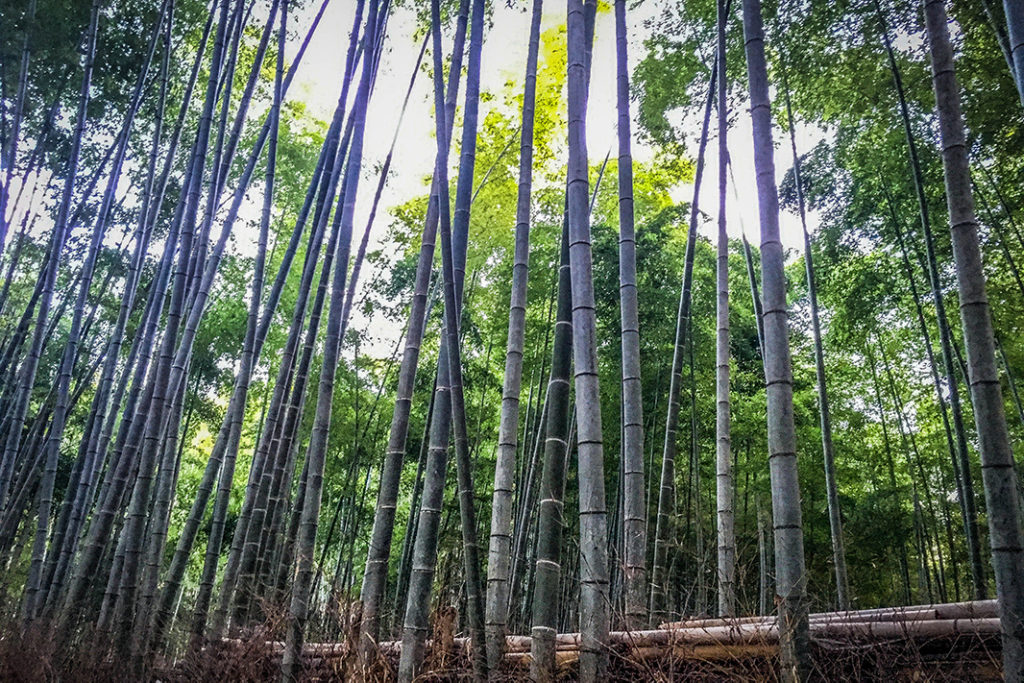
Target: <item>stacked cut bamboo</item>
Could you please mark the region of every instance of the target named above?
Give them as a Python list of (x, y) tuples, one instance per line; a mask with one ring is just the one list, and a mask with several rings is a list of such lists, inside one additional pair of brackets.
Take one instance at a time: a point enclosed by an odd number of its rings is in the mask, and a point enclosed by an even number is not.
[[(943, 638), (956, 636), (975, 637), (999, 634), (999, 624), (996, 600), (812, 614), (810, 618), (811, 635), (815, 640), (871, 641), (899, 639), (905, 640)], [(675, 655), (704, 659), (739, 659), (772, 654), (777, 647), (779, 635), (776, 616), (722, 619), (712, 618), (665, 623), (655, 630), (611, 632), (609, 639), (610, 646), (627, 648), (634, 658), (662, 656), (670, 652)], [(579, 633), (557, 635), (556, 641), (559, 663), (575, 661), (580, 645)], [(531, 639), (527, 636), (510, 636), (507, 640), (506, 658), (514, 662), (528, 663)]]
[[(996, 600), (965, 602), (810, 614), (811, 637), (822, 644), (832, 641), (871, 642), (901, 640), (907, 641), (957, 637), (978, 638), (997, 635), (1000, 631)], [(617, 631), (609, 633), (609, 645), (639, 659), (671, 655), (699, 659), (740, 659), (769, 656), (777, 650), (779, 636), (776, 616), (726, 618), (706, 618), (664, 623), (657, 630)], [(514, 665), (530, 665), (531, 636), (511, 635), (506, 637), (505, 660)], [(559, 665), (574, 663), (578, 658), (581, 639), (579, 632), (556, 635), (556, 659)], [(311, 659), (330, 660), (345, 656), (352, 651), (348, 643), (311, 643), (304, 646), (304, 655)], [(446, 643), (446, 649), (467, 654), (471, 648), (468, 638), (453, 638)], [(399, 655), (401, 648), (400, 640), (379, 643), (380, 653), (386, 657)], [(284, 645), (280, 643), (267, 643), (270, 656), (280, 656)]]

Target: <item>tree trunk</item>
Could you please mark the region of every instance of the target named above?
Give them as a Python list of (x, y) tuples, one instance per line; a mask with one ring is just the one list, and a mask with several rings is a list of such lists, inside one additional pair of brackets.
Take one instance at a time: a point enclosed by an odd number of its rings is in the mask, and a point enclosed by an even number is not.
[[(689, 397), (689, 463), (688, 496), (692, 498), (695, 553), (694, 580), (696, 584), (694, 610), (696, 614), (705, 615), (709, 613), (707, 600), (706, 557), (704, 530), (703, 500), (704, 496), (701, 475), (700, 444), (698, 429), (693, 330), (693, 317), (687, 319), (687, 354)], [(679, 550), (677, 541), (671, 560), (668, 576), (672, 576), (671, 566), (678, 562)], [(679, 610), (670, 604), (669, 613), (675, 613), (684, 609), (684, 605), (679, 605)], [(688, 517), (690, 505), (688, 500), (687, 511)]]
[(162, 15), (153, 31), (148, 59), (137, 81), (130, 107), (118, 141), (114, 164), (100, 210), (95, 220), (95, 224), (78, 281), (78, 291), (70, 329), (58, 371), (55, 402), (49, 433), (44, 443), (43, 472), (39, 488), (39, 507), (36, 518), (37, 527), (29, 573), (26, 583), (25, 613), (28, 618), (36, 617), (46, 598), (46, 586), (42, 585), (44, 557), (52, 562), (59, 548), (52, 547), (46, 552), (53, 495), (60, 447), (68, 415), (71, 409), (69, 395), (71, 379), (83, 339), (87, 336), (88, 323), (83, 323), (87, 306), (87, 297), (105, 232), (127, 144), (128, 134), (142, 94), (142, 84), (159, 35)]
[(558, 278), (558, 303), (552, 354), (551, 372), (546, 403), (546, 435), (538, 512), (538, 519), (535, 579), (532, 608), (532, 678), (541, 683), (555, 681), (555, 637), (558, 625), (564, 510), (565, 471), (568, 448), (570, 385), (569, 381), (572, 363), (571, 282), (569, 271), (569, 245), (567, 216), (563, 221)]
[(1014, 0), (1003, 0), (1004, 11), (1006, 16), (1009, 39), (1010, 55), (1012, 59), (1011, 71), (1019, 93), (1022, 105), (1024, 105), (1024, 6)]
[[(436, 177), (432, 183), (431, 196), (426, 213), (415, 275), (413, 299), (410, 308), (407, 338), (399, 373), (393, 415), (380, 480), (380, 484), (361, 591), (362, 617), (360, 628), (360, 652), (365, 666), (373, 659), (379, 633), (381, 608), (385, 595), (402, 466), (404, 460), (415, 379), (426, 319), (425, 312), (434, 256), (439, 212)], [(451, 131), (457, 97), (468, 14), (469, 0), (461, 0), (444, 110), (447, 131)]]
[(402, 626), (401, 619), (404, 615), (399, 607), (406, 604), (408, 591), (413, 548), (417, 534), (416, 523), (420, 507), (420, 498), (422, 494), (424, 481), (424, 473), (429, 445), (429, 432), (435, 403), (437, 383), (436, 376), (432, 387), (421, 440), (408, 519), (403, 540), (403, 547), (398, 570), (394, 604), (396, 608), (391, 630), (396, 631)]
[(609, 627), (607, 530), (600, 401), (598, 381), (596, 325), (590, 230), (587, 151), (585, 119), (589, 84), (589, 33), (594, 29), (584, 19), (585, 10), (581, 0), (567, 0), (568, 98), (569, 115), (567, 205), (569, 232), (570, 272), (572, 281), (574, 374), (579, 466), (580, 565), (580, 629), (581, 635), (580, 680), (588, 683), (602, 679), (608, 664), (607, 637)]
[[(1017, 480), (1005, 417), (1002, 393), (996, 364), (993, 334), (970, 183), (968, 152), (945, 7), (941, 0), (925, 0), (925, 16), (937, 108), (952, 245), (956, 266), (962, 324), (966, 344), (988, 515), (993, 566), (995, 571), (1003, 638), (1003, 659), (1005, 680), (1024, 679), (1024, 588), (1020, 580), (1024, 572), (1024, 542), (1018, 505)], [(1022, 52), (1014, 48), (1018, 77), (1022, 69)]]
[[(288, 387), (306, 307), (323, 241), (323, 224), (320, 218), (326, 198), (327, 176), (331, 175), (340, 124), (340, 112), (336, 112), (334, 121), (325, 141), (287, 250), (257, 332), (254, 354), (254, 363), (274, 312), (274, 292), (279, 282), (283, 284), (315, 198), (317, 202), (299, 286), (299, 294), (275, 383), (269, 418), (259, 421), (265, 427), (257, 446), (242, 508), (236, 526), (222, 585), (221, 603), (230, 598), (237, 572), (238, 554), (245, 535), (253, 498), (252, 490), (260, 469), (265, 441), (270, 439)], [(236, 400), (230, 420), (221, 456), (216, 443), (211, 458), (222, 457), (223, 464), (213, 508), (203, 570), (192, 618), (192, 644), (197, 647), (206, 628), (207, 617), (219, 560), (244, 411), (240, 403)], [(218, 618), (212, 630), (218, 633), (223, 624)], [(235, 391), (241, 393), (241, 386), (236, 383)]]
[(927, 256), (926, 263), (935, 306), (944, 366), (956, 439), (956, 467), (960, 469), (959, 493), (964, 522), (975, 599), (985, 599), (987, 592), (981, 556), (973, 485), (970, 471), (967, 442), (960, 400), (960, 395), (955, 373), (951, 337), (944, 301), (924, 187), (923, 173), (910, 123), (910, 118), (901, 76), (897, 66), (880, 5), (876, 2), (876, 8), (880, 21), (883, 25), (883, 38), (898, 98), (908, 148), (908, 152), (920, 214), (923, 240), (925, 244)]
[[(871, 369), (872, 381), (883, 439), (883, 447), (885, 452), (892, 498), (894, 502), (894, 509), (900, 511), (900, 527), (902, 531), (902, 506), (897, 483), (889, 433), (885, 417), (885, 410), (874, 357), (869, 344), (866, 349), (866, 355)], [(910, 604), (911, 598), (909, 568), (905, 541), (901, 536), (900, 543), (900, 567), (904, 593), (903, 597), (906, 604)]]
[[(967, 520), (963, 497), (959, 495), (963, 488), (957, 448), (950, 423), (948, 407), (931, 340), (931, 335), (925, 317), (920, 295), (917, 286), (916, 279), (903, 232), (900, 226), (893, 198), (883, 183), (883, 191), (889, 208), (893, 231), (900, 249), (903, 266), (915, 308), (935, 392), (951, 462), (951, 466), (960, 503), (961, 519)], [(959, 595), (958, 573), (955, 566), (952, 572), (957, 595)], [(945, 592), (944, 583), (940, 589)], [(953, 551), (951, 543), (949, 551)]]
[(282, 681), (288, 682), (296, 679), (298, 675), (313, 569), (313, 554), (319, 517), (325, 460), (331, 417), (334, 378), (338, 364), (345, 288), (353, 224), (355, 199), (359, 181), (366, 114), (373, 74), (373, 61), (370, 57), (376, 45), (378, 22), (378, 1), (370, 0), (364, 40), (367, 47), (360, 81), (353, 104), (354, 131), (342, 189), (343, 200), (340, 237), (335, 258), (331, 302), (328, 317), (315, 419), (306, 458), (309, 472), (296, 551), (296, 578), (289, 611), (286, 645), (282, 661)]
[(8, 231), (7, 208), (11, 182), (17, 160), (17, 153), (21, 123), (23, 119), (25, 101), (28, 83), (28, 73), (32, 50), (32, 26), (36, 20), (37, 0), (30, 0), (24, 19), (22, 46), (19, 62), (18, 84), (14, 99), (14, 110), (12, 114), (11, 126), (3, 145), (6, 149), (0, 148), (0, 156), (4, 157), (6, 169), (5, 179), (0, 188), (0, 257), (2, 257)]
[[(903, 401), (898, 392), (892, 371), (882, 343), (878, 339), (878, 346), (889, 386), (897, 413), (897, 424), (901, 439), (902, 450), (906, 456), (908, 473), (913, 481), (913, 472), (916, 468), (932, 524), (931, 532), (935, 539), (935, 557), (933, 561), (937, 566), (937, 575), (936, 579), (937, 589), (941, 600), (947, 600), (945, 561), (941, 547), (938, 527), (939, 519), (935, 509), (935, 497), (932, 492), (932, 488), (923, 465), (912, 426), (908, 419)], [(946, 501), (943, 501), (948, 548), (953, 552), (953, 539)], [(921, 520), (923, 537), (927, 539), (929, 531), (922, 515)], [(931, 548), (926, 540), (924, 548), (930, 552)], [(915, 506), (918, 501), (915, 485)], [(957, 574), (953, 571), (954, 583)]]
[(431, 586), (437, 558), (437, 521), (443, 497), (449, 433), (454, 426), (458, 494), (463, 544), (468, 627), (472, 638), (474, 679), (483, 681), (487, 674), (483, 611), (476, 531), (475, 505), (465, 412), (460, 341), (460, 324), (475, 156), (484, 6), (481, 0), (473, 2), (466, 90), (466, 105), (454, 220), (450, 219), (447, 173), (448, 143), (451, 137), (447, 129), (442, 75), (443, 71), (439, 3), (432, 3), (432, 22), (435, 102), (438, 149), (435, 176), (437, 183), (442, 256), (442, 279), (445, 297), (445, 319), (438, 368), (438, 384), (424, 487), (424, 495), (417, 535), (403, 637), (403, 648), (399, 666), (399, 680), (411, 680), (421, 663), (423, 645), (428, 627)]
[[(177, 336), (184, 316), (189, 282), (189, 266), (196, 235), (197, 216), (219, 77), (224, 65), (229, 1), (225, 1), (221, 9), (204, 106), (190, 163), (191, 175), (182, 216), (181, 238), (178, 260), (159, 357), (155, 361), (149, 384), (150, 399), (144, 403), (147, 413), (136, 416), (128, 442), (133, 455), (138, 453), (138, 473), (131, 495), (124, 528), (125, 559), (119, 599), (121, 618), (115, 646), (126, 651), (130, 644), (139, 655), (139, 633), (133, 632), (132, 623), (141, 570), (146, 523), (150, 509), (151, 484), (157, 462), (158, 448), (166, 417), (165, 405), (174, 394), (183, 373), (183, 362), (189, 351), (184, 341), (175, 352)], [(133, 657), (133, 668), (141, 663), (137, 657)]]
[(736, 559), (733, 476), (730, 428), (730, 356), (728, 246), (726, 198), (728, 149), (727, 145), (728, 113), (726, 94), (726, 27), (728, 18), (725, 0), (717, 0), (717, 52), (716, 56), (718, 76), (717, 91), (718, 123), (718, 219), (716, 285), (717, 291), (716, 304), (716, 435), (717, 567), (719, 616), (730, 617), (735, 615), (736, 591), (735, 567)]
[[(98, 388), (93, 397), (94, 411), (81, 443), (81, 470), (74, 490), (69, 484), (47, 560), (46, 573), (42, 587), (46, 596), (38, 599), (39, 606), (52, 606), (57, 596), (61, 595), (71, 560), (76, 551), (87, 508), (91, 503), (97, 474), (101, 465), (96, 446), (107, 414), (116, 412), (122, 391), (117, 395), (118, 401), (111, 405), (109, 400), (122, 346), (126, 326), (136, 298), (142, 268), (152, 231), (152, 222), (148, 220), (153, 198), (155, 171), (163, 122), (163, 113), (168, 86), (168, 73), (171, 48), (170, 35), (173, 18), (173, 4), (169, 3), (162, 10), (155, 32), (160, 32), (162, 22), (164, 48), (160, 77), (160, 90), (152, 145), (150, 150), (139, 216), (134, 235), (135, 247), (125, 284), (115, 326), (106, 345), (104, 365)], [(113, 191), (108, 185), (108, 194), (113, 201)], [(140, 76), (140, 81), (144, 79), (145, 71)]]
[[(250, 469), (249, 479), (224, 572), (220, 598), (211, 630), (214, 637), (219, 637), (226, 624), (228, 608), (234, 594), (253, 512), (259, 497), (267, 493), (262, 486), (264, 471), (270, 466), (274, 440), (280, 431), (289, 388), (295, 375), (295, 363), (310, 292), (317, 268), (328, 218), (350, 138), (339, 141), (345, 114), (345, 106), (355, 58), (361, 12), (357, 9), (355, 22), (350, 39), (346, 76), (334, 115), (287, 250), (266, 305), (266, 311), (257, 332), (257, 342), (265, 338), (304, 225), (312, 209), (312, 227), (288, 338), (282, 353), (269, 412)], [(208, 609), (219, 555), (219, 547), (230, 489), (237, 445), (228, 452), (215, 506), (214, 531), (208, 544), (204, 574), (192, 624), (192, 643), (198, 645), (205, 629)], [(326, 268), (321, 268), (320, 287), (324, 287), (331, 274)], [(336, 243), (336, 225), (332, 225), (331, 254)], [(310, 319), (311, 328), (320, 319), (317, 314)], [(323, 266), (334, 259), (323, 259)], [(346, 136), (351, 133), (351, 127), (346, 127)], [(318, 302), (321, 295), (318, 287)]]
[[(45, 267), (40, 279), (40, 295), (38, 312), (30, 349), (19, 371), (9, 427), (0, 462), (0, 501), (5, 498), (21, 444), (28, 409), (45, 341), (45, 333), (61, 258), (72, 222), (69, 217), (77, 176), (81, 143), (86, 123), (98, 28), (99, 2), (93, 1), (84, 52), (82, 85), (79, 97), (77, 115), (62, 193), (49, 245)], [(23, 612), (26, 617), (34, 617), (34, 587), (38, 580), (46, 539), (51, 493), (47, 494), (45, 482), (39, 506), (42, 511), (45, 505), (46, 518), (37, 519), (37, 532), (32, 554), (37, 557), (35, 574), (37, 578), (30, 578)]]
[(760, 0), (743, 0), (743, 16), (754, 144), (754, 155), (761, 229), (761, 256), (764, 302), (765, 357), (768, 431), (776, 569), (776, 588), (780, 622), (780, 676), (785, 681), (805, 680), (809, 674), (810, 659), (803, 535), (793, 410), (793, 387), (788, 335), (788, 318), (783, 248), (779, 236), (779, 209), (775, 179), (769, 89)]
[(541, 12), (543, 0), (533, 0), (522, 110), (520, 145), (519, 183), (517, 195), (515, 241), (507, 343), (499, 432), (492, 501), (487, 583), (486, 624), (488, 669), (493, 677), (499, 667), (504, 649), (508, 615), (509, 578), (512, 544), (512, 498), (518, 440), (519, 407), (522, 381), (523, 351), (525, 337), (529, 252), (534, 123)]
[(770, 583), (769, 573), (770, 569), (765, 517), (762, 511), (759, 499), (755, 498), (755, 503), (757, 522), (759, 584), (758, 603), (758, 615), (767, 615), (769, 611)]
[(622, 376), (622, 513), (622, 530), (623, 556), (619, 560), (622, 567), (625, 604), (625, 627), (631, 629), (642, 627), (646, 619), (646, 510), (644, 476), (642, 388), (636, 271), (636, 240), (634, 227), (633, 178), (629, 97), (629, 76), (627, 52), (626, 0), (615, 0), (615, 15), (617, 55), (617, 100), (619, 223), (619, 258)]

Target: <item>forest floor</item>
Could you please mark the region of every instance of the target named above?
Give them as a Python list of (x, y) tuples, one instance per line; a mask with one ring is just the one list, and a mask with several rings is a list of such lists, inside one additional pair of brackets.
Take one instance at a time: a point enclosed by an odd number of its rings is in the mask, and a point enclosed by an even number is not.
[[(973, 637), (959, 636), (953, 639), (931, 638), (926, 641), (910, 640), (881, 643), (813, 643), (811, 681), (848, 681), (911, 682), (924, 681), (963, 682), (1001, 681), (999, 636)], [(612, 647), (606, 682), (627, 683), (670, 681), (777, 681), (778, 648), (773, 645), (757, 648), (736, 648), (713, 655), (668, 647), (638, 654), (626, 648)], [(274, 681), (279, 675), (280, 656), (244, 647), (221, 652), (215, 657), (202, 657), (181, 663), (159, 679), (169, 681), (220, 680)], [(313, 655), (306, 658), (303, 681), (394, 681), (398, 657), (387, 655), (377, 670), (360, 673), (354, 657), (320, 657)], [(423, 673), (416, 679), (420, 682), (443, 683), (472, 680), (472, 666), (464, 652), (456, 651), (443, 656), (428, 654)], [(527, 657), (516, 661), (507, 663), (498, 680), (517, 681), (530, 680)], [(559, 663), (559, 681), (577, 681), (578, 670), (576, 658), (566, 658)]]
[[(1001, 647), (995, 601), (986, 601), (811, 615), (812, 666), (811, 681), (877, 681), (886, 683), (926, 681), (1001, 681)], [(611, 633), (606, 681), (637, 683), (641, 681), (778, 681), (778, 638), (774, 617), (750, 617), (734, 619), (702, 619), (664, 624), (653, 630)], [(276, 681), (283, 644), (255, 634), (245, 639), (228, 641), (170, 666), (159, 678), (166, 681), (227, 680)], [(309, 643), (304, 647), (305, 681), (393, 681), (400, 652), (399, 642), (381, 642), (379, 661), (371, 671), (360, 668), (355, 648), (357, 630), (351, 625), (345, 637), (334, 643)], [(424, 665), (417, 681), (439, 683), (469, 680), (473, 677), (466, 638), (456, 638), (451, 620), (443, 620), (427, 644)], [(530, 637), (510, 635), (500, 680), (516, 681), (529, 680)], [(557, 639), (559, 681), (575, 681), (578, 674), (579, 634), (560, 634)]]

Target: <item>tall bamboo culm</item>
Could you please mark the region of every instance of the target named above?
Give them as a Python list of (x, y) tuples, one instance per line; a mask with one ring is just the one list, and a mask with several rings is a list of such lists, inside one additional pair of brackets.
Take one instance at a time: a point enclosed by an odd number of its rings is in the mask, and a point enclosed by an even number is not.
[[(395, 403), (383, 465), (361, 592), (362, 616), (360, 627), (360, 652), (364, 665), (368, 665), (374, 658), (386, 586), (402, 467), (404, 460), (417, 367), (425, 329), (428, 293), (435, 251), (439, 212), (436, 176), (432, 183), (415, 274), (413, 299), (410, 306), (408, 330), (397, 382)], [(461, 0), (445, 102), (446, 131), (451, 131), (459, 83), (469, 7), (469, 0)], [(395, 606), (398, 612), (403, 614), (403, 606)]]
[(924, 262), (934, 303), (946, 386), (956, 440), (955, 448), (951, 446), (952, 466), (957, 485), (971, 574), (974, 600), (987, 598), (987, 587), (981, 555), (974, 486), (970, 467), (966, 432), (953, 352), (952, 336), (944, 300), (944, 289), (938, 264), (925, 185), (924, 173), (911, 123), (910, 113), (901, 74), (889, 36), (885, 16), (879, 2), (875, 0), (875, 8), (883, 30), (882, 35), (898, 100), (921, 225), (922, 237), (927, 255)]
[(793, 386), (788, 334), (788, 318), (783, 248), (779, 237), (779, 208), (775, 177), (769, 87), (760, 0), (743, 0), (743, 16), (761, 236), (762, 281), (769, 460), (772, 494), (772, 513), (775, 547), (776, 600), (780, 622), (780, 676), (785, 681), (804, 681), (810, 672), (808, 615), (802, 521), (793, 412)]
[(398, 681), (412, 681), (421, 667), (429, 621), (433, 581), (437, 567), (439, 535), (448, 460), (448, 447), (453, 425), (458, 477), (458, 494), (466, 576), (467, 618), (474, 649), (473, 663), (474, 679), (486, 678), (486, 658), (475, 532), (475, 522), (461, 375), (460, 322), (469, 222), (469, 203), (474, 162), (483, 20), (481, 0), (474, 0), (466, 92), (466, 108), (454, 221), (451, 216), (447, 169), (451, 136), (445, 114), (440, 7), (436, 1), (431, 4), (435, 117), (438, 144), (435, 166), (435, 187), (442, 251), (442, 279), (445, 295), (445, 313), (434, 398), (435, 406), (431, 419), (428, 454), (406, 605), (398, 673)]
[(542, 0), (533, 0), (521, 120), (519, 180), (517, 198), (514, 255), (506, 356), (493, 495), (492, 499), (485, 622), (487, 641), (488, 669), (492, 676), (497, 669), (504, 649), (507, 626), (510, 571), (511, 567), (513, 487), (515, 475), (515, 457), (518, 449), (519, 407), (521, 394), (528, 278), (534, 118)]
[(626, 0), (616, 0), (614, 8), (616, 29), (617, 129), (618, 134), (619, 258), (622, 377), (622, 493), (623, 497), (622, 520), (623, 555), (621, 559), (624, 589), (625, 624), (626, 628), (640, 628), (646, 619), (646, 509), (644, 475), (644, 448), (640, 341), (636, 265), (636, 239), (634, 225), (633, 182), (627, 41)]
[(817, 390), (827, 502), (836, 586), (837, 608), (842, 611), (850, 610), (849, 586), (833, 444), (830, 407), (828, 396), (816, 282), (810, 234), (807, 227), (805, 202), (803, 191), (800, 157), (797, 151), (795, 130), (787, 74), (783, 68), (783, 90), (793, 161), (793, 172), (803, 237), (806, 281), (808, 289), (814, 346)]
[(1003, 396), (996, 363), (994, 339), (971, 187), (967, 144), (944, 0), (925, 0), (924, 9), (938, 119), (950, 229), (958, 283), (961, 317), (967, 351), (970, 385), (978, 434), (991, 544), (1002, 628), (1004, 677), (1008, 681), (1024, 680), (1024, 536), (1022, 532), (1017, 490), (1017, 480), (1004, 411)]
[(567, 204), (569, 224), (569, 249), (572, 289), (574, 369), (579, 468), (580, 566), (580, 680), (588, 683), (603, 678), (608, 662), (607, 641), (610, 615), (608, 586), (607, 526), (600, 402), (596, 346), (596, 327), (589, 214), (588, 158), (585, 127), (587, 94), (589, 85), (588, 44), (584, 5), (580, 0), (567, 0), (568, 100), (568, 165)]
[(735, 576), (736, 546), (734, 520), (734, 494), (731, 445), (730, 378), (730, 357), (728, 243), (726, 206), (728, 170), (728, 149), (727, 145), (728, 113), (726, 95), (726, 31), (727, 19), (726, 0), (717, 0), (717, 68), (718, 72), (717, 95), (718, 119), (718, 219), (716, 285), (716, 453), (717, 549), (718, 607), (720, 616), (735, 616)]
[(535, 578), (532, 608), (531, 675), (534, 680), (543, 683), (554, 681), (556, 677), (555, 657), (559, 610), (559, 591), (562, 572), (562, 539), (564, 528), (564, 497), (569, 433), (570, 379), (572, 359), (571, 292), (568, 245), (568, 221), (564, 216), (562, 230), (558, 276), (557, 310), (552, 351), (551, 371), (545, 407), (545, 440), (539, 496)]
[(1024, 107), (1024, 4), (1016, 0), (1003, 0), (1003, 5), (1006, 18), (1011, 62), (1011, 69), (1020, 97), (1022, 105)]
[(345, 287), (353, 225), (355, 200), (359, 183), (367, 108), (371, 86), (378, 25), (379, 0), (369, 0), (364, 39), (365, 50), (362, 73), (353, 104), (354, 130), (338, 209), (341, 213), (341, 230), (334, 259), (334, 270), (323, 355), (323, 368), (320, 376), (315, 418), (306, 458), (308, 476), (295, 552), (295, 578), (290, 606), (285, 649), (282, 660), (282, 682), (287, 683), (296, 680), (308, 612), (313, 571), (313, 554), (318, 526), (328, 437), (330, 426), (335, 373), (338, 365)]

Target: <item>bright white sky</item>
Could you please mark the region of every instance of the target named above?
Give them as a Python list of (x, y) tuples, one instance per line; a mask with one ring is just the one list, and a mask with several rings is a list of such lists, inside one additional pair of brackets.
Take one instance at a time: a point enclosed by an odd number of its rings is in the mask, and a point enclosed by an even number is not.
[[(414, 19), (410, 10), (402, 8), (394, 10), (388, 26), (387, 46), (369, 113), (364, 167), (372, 167), (386, 156), (398, 119), (400, 106), (421, 42), (413, 40)], [(290, 96), (304, 99), (316, 115), (328, 120), (336, 103), (355, 4), (354, 0), (332, 0), (299, 70)], [(417, 81), (398, 140), (394, 166), (381, 204), (386, 207), (395, 205), (425, 190), (424, 179), (431, 173), (435, 149), (433, 134), (431, 82), (421, 76)], [(530, 2), (518, 0), (511, 10), (505, 2), (493, 2), (493, 20), (485, 39), (482, 61), (482, 90), (499, 91), (508, 80), (521, 82), (525, 68)], [(588, 103), (588, 140), (592, 164), (599, 162), (615, 143), (615, 67), (614, 18), (610, 11), (597, 15), (591, 87)], [(730, 189), (726, 212), (742, 221), (756, 235), (756, 199), (746, 196), (754, 178), (749, 117), (739, 116), (730, 134), (730, 148), (741, 201), (737, 203)], [(659, 13), (663, 0), (643, 3), (629, 15), (631, 70), (642, 56), (642, 42), (647, 36), (643, 20)], [(799, 222), (795, 216), (782, 216), (783, 242), (796, 249), (801, 245)], [(563, 3), (555, 2), (544, 13), (542, 30), (565, 22)], [(310, 2), (300, 15), (290, 19), (297, 32), (310, 24), (320, 2)], [(798, 145), (804, 153), (820, 138), (820, 133), (798, 125)], [(717, 206), (717, 185), (705, 182), (701, 204), (708, 213)], [(791, 163), (788, 145), (780, 147), (776, 162), (779, 180)], [(717, 167), (716, 145), (708, 144), (707, 167), (711, 170)], [(693, 186), (680, 185), (676, 198), (690, 201)], [(634, 141), (634, 155), (640, 159), (651, 156), (649, 149)], [(697, 131), (700, 112), (693, 111), (684, 121)], [(733, 235), (739, 236), (740, 220), (730, 221)], [(299, 41), (296, 37), (290, 49), (297, 50)]]
[[(413, 39), (414, 17), (407, 8), (394, 9), (388, 28), (387, 50), (382, 59), (374, 96), (370, 106), (366, 134), (364, 168), (377, 168), (388, 151), (398, 118), (400, 107), (421, 43)], [(354, 0), (332, 0), (298, 73), (289, 97), (301, 97), (318, 117), (329, 119), (336, 103), (355, 6)], [(422, 76), (417, 80), (397, 142), (394, 165), (381, 202), (382, 210), (425, 192), (425, 179), (430, 175), (436, 149), (432, 121), (432, 84)], [(507, 81), (522, 82), (525, 66), (531, 2), (517, 0), (511, 10), (505, 2), (493, 1), (493, 20), (486, 35), (482, 59), (482, 90), (498, 92)], [(616, 141), (614, 16), (604, 11), (597, 16), (587, 133), (591, 163), (599, 162)], [(743, 227), (754, 244), (759, 240), (749, 115), (738, 116), (730, 135), (730, 148), (738, 194), (729, 188), (727, 202), (730, 235), (738, 237)], [(643, 55), (644, 19), (656, 15), (665, 0), (643, 2), (628, 18), (631, 34), (629, 53), (631, 70)], [(700, 206), (711, 215), (718, 207), (717, 184), (713, 180), (718, 163), (715, 143), (708, 145), (706, 175)], [(783, 243), (791, 249), (803, 247), (798, 216), (784, 212), (781, 217)], [(542, 30), (565, 22), (564, 3), (554, 2), (544, 12)], [(821, 139), (821, 132), (797, 125), (797, 144), (802, 154)], [(366, 216), (377, 179), (364, 176), (357, 215)], [(304, 33), (320, 4), (312, 1), (299, 15), (289, 19), (296, 31)], [(776, 168), (779, 181), (792, 162), (789, 147), (777, 139)], [(370, 248), (379, 247), (388, 223), (387, 213), (378, 213)], [(680, 183), (673, 198), (688, 201), (692, 198), (692, 185)], [(699, 130), (701, 112), (693, 111), (683, 121), (690, 131)], [(634, 141), (634, 154), (639, 160), (650, 156), (650, 149)], [(368, 321), (353, 320), (353, 326), (360, 330)], [(296, 38), (290, 49), (296, 52), (299, 42)], [(446, 36), (445, 49), (450, 48), (450, 36)], [(390, 343), (384, 342), (380, 348), (390, 350)], [(515, 226), (510, 215), (509, 231)], [(716, 229), (709, 224), (704, 231)]]

